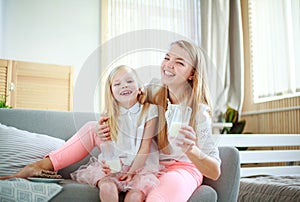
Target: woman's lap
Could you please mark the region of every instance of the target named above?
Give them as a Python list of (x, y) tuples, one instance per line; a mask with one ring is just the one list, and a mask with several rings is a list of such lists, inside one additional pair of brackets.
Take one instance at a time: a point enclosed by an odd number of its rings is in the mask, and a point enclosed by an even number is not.
[[(167, 171), (160, 176), (159, 181), (160, 179), (160, 184), (151, 191), (147, 197), (146, 202), (174, 202), (179, 201), (177, 202), (187, 201), (190, 197), (194, 191), (202, 182), (202, 175), (193, 168), (189, 167), (187, 169), (183, 167), (181, 168), (177, 166), (176, 168), (167, 168)], [(190, 172), (192, 168), (192, 173)], [(195, 174), (196, 171), (197, 177)]]

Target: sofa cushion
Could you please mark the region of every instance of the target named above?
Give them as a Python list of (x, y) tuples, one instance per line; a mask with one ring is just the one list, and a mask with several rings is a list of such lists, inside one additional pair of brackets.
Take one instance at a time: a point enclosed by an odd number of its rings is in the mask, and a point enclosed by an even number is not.
[[(70, 201), (74, 202), (91, 201), (99, 201), (99, 189), (95, 187), (90, 187), (90, 186), (86, 184), (82, 184), (72, 180), (68, 179), (64, 180), (59, 183), (63, 188), (61, 192), (52, 199), (51, 202), (65, 202)], [(119, 201), (123, 201), (125, 196), (125, 193), (121, 192), (119, 196)]]
[[(52, 199), (51, 202), (61, 202), (70, 201), (74, 202), (89, 201), (99, 201), (99, 192), (98, 188), (94, 187), (90, 187), (90, 186), (86, 184), (82, 184), (72, 180), (68, 179), (59, 183), (63, 188), (61, 192)], [(216, 202), (217, 200), (217, 194), (215, 190), (209, 186), (205, 185), (200, 185), (195, 191), (188, 201), (189, 202)], [(125, 197), (125, 193), (121, 192), (119, 196), (119, 201), (123, 201)]]
[(48, 201), (56, 195), (62, 190), (62, 186), (59, 185), (55, 183), (48, 183), (32, 182), (28, 180), (20, 178), (11, 178), (13, 179), (5, 180), (0, 180), (0, 201), (8, 201), (6, 202), (13, 201), (26, 201), (28, 202), (33, 201), (44, 202)]
[(34, 162), (43, 158), (47, 154), (63, 145), (65, 141), (61, 139), (52, 137), (42, 134), (33, 133), (4, 125), (0, 123), (0, 176), (9, 175), (14, 173), (18, 171), (22, 168), (30, 163)]

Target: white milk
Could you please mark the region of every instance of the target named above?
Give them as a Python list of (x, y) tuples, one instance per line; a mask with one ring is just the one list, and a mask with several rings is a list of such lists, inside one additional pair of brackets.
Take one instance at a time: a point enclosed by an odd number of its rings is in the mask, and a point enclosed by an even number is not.
[(120, 172), (121, 170), (121, 164), (120, 159), (115, 159), (111, 160), (106, 160), (105, 162), (110, 168), (111, 173), (113, 173)]
[(174, 138), (176, 138), (179, 134), (179, 130), (182, 126), (182, 123), (180, 122), (172, 122), (169, 130), (169, 137), (173, 139)]

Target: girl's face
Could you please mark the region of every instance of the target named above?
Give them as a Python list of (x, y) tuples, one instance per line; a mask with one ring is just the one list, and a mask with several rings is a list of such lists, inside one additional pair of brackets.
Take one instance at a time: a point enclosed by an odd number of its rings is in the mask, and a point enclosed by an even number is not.
[(139, 92), (139, 88), (138, 84), (137, 79), (134, 73), (124, 69), (120, 69), (112, 78), (111, 83), (111, 91), (114, 98), (118, 103), (120, 105), (123, 107), (128, 108), (132, 107), (137, 101), (137, 97)]
[(182, 48), (176, 44), (173, 44), (163, 60), (161, 67), (162, 83), (167, 85), (170, 88), (180, 88), (184, 86), (188, 80), (192, 80), (193, 78), (194, 69), (192, 65), (192, 60), (188, 53)]

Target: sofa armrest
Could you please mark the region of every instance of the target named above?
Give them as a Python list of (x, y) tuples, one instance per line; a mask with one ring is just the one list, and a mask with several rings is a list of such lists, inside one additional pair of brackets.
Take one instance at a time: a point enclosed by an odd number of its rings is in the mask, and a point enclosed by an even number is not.
[(200, 185), (194, 192), (190, 198), (189, 198), (188, 202), (217, 202), (217, 195), (218, 195), (216, 191), (210, 186), (206, 185)]
[(229, 147), (225, 146), (227, 147), (219, 147), (220, 157), (222, 161), (221, 166), (221, 175), (218, 180), (215, 181), (205, 178), (203, 184), (208, 185), (215, 189), (218, 195), (218, 202), (220, 202), (237, 201), (239, 189), (240, 179), (240, 161), (239, 154), (238, 150), (234, 147)]

